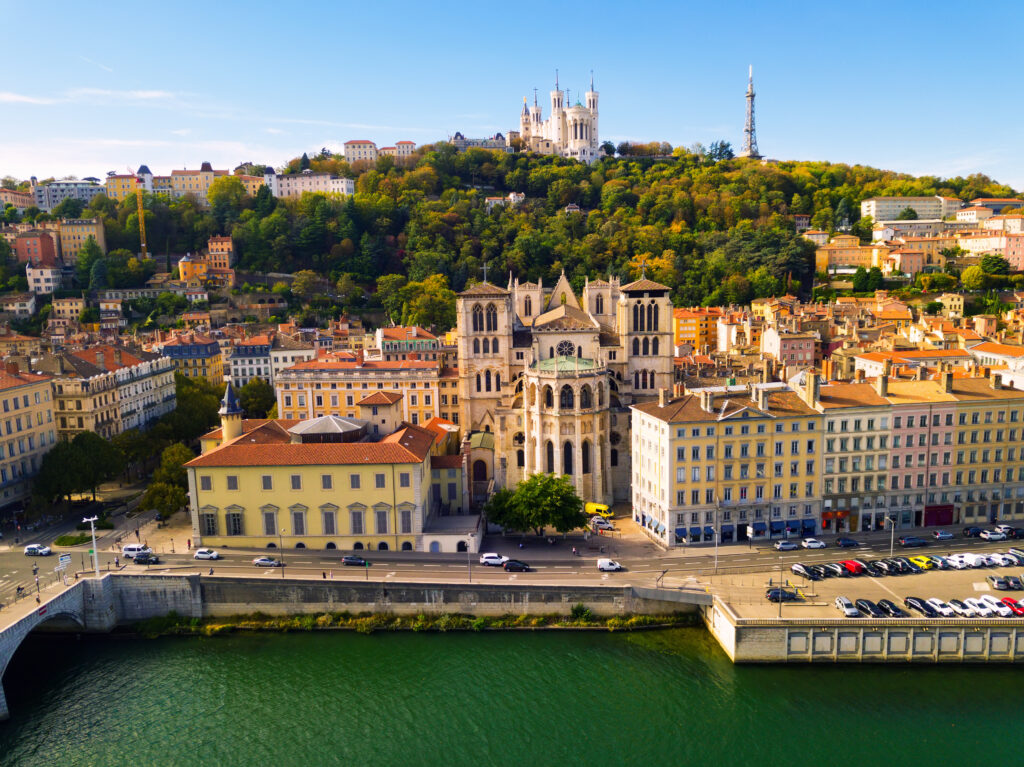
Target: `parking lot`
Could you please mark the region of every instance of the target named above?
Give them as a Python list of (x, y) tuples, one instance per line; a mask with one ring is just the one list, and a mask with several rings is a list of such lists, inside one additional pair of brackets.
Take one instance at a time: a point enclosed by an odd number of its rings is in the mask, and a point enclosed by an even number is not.
[[(876, 603), (882, 599), (889, 599), (918, 619), (923, 616), (906, 608), (903, 600), (910, 595), (926, 600), (935, 597), (943, 600), (977, 598), (987, 593), (999, 599), (1005, 597), (1024, 598), (1024, 591), (995, 590), (986, 579), (991, 575), (1007, 575), (1024, 576), (1024, 566), (974, 568), (965, 570), (931, 570), (918, 574), (908, 574), (873, 577), (866, 575), (827, 578), (812, 582), (793, 574), (789, 569), (791, 563), (801, 561), (799, 556), (790, 555), (781, 571), (781, 579), (797, 590), (802, 599), (783, 603), (781, 613), (784, 618), (823, 618), (836, 619), (844, 617), (834, 605), (836, 597), (845, 596), (851, 600), (868, 599)], [(780, 613), (779, 604), (768, 601), (765, 597), (766, 587), (779, 584), (780, 569), (761, 573), (712, 576), (706, 579), (714, 593), (727, 602), (739, 618), (777, 618)], [(858, 558), (856, 554), (832, 549), (830, 561)], [(976, 548), (980, 552), (1007, 551), (1011, 546), (998, 547), (983, 545)], [(897, 552), (897, 555), (916, 555), (920, 550), (910, 552)], [(867, 616), (851, 620), (871, 621)]]

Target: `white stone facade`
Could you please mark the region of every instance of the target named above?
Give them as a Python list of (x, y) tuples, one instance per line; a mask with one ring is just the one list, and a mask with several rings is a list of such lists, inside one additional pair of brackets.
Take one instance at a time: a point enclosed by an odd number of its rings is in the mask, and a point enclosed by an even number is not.
[(520, 136), (524, 145), (524, 149), (544, 154), (555, 154), (589, 163), (593, 162), (599, 157), (599, 117), (598, 106), (599, 94), (594, 89), (592, 80), (588, 91), (584, 94), (585, 104), (568, 105), (566, 93), (559, 89), (556, 77), (556, 88), (550, 92), (551, 112), (547, 119), (543, 119), (541, 109), (537, 103), (530, 109), (524, 101), (520, 122)]

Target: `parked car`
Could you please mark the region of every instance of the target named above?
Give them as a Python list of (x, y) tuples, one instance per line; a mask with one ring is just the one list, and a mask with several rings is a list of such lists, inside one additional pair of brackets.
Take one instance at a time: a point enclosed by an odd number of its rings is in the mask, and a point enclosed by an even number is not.
[(816, 581), (821, 580), (821, 577), (802, 563), (795, 563), (791, 565), (791, 572), (812, 581)]
[(826, 547), (826, 544), (822, 541), (818, 539), (814, 538), (807, 538), (802, 540), (801, 544), (804, 548), (809, 549), (821, 549)]
[(341, 561), (343, 566), (353, 566), (366, 567), (368, 564), (367, 560), (360, 556), (356, 555), (344, 555)]
[(776, 602), (797, 601), (800, 597), (796, 591), (783, 588), (771, 588), (766, 591), (766, 599), (770, 602)]
[(973, 566), (965, 554), (959, 553), (961, 554), (955, 554), (945, 558), (947, 563), (952, 569), (960, 570), (969, 568)]
[(989, 594), (985, 594), (979, 598), (981, 602), (988, 606), (994, 613), (1000, 617), (1013, 617), (1013, 611), (1005, 604), (1001, 600), (996, 598)]
[(881, 599), (877, 604), (879, 608), (887, 615), (895, 618), (908, 617), (908, 613), (907, 613), (890, 600), (886, 599)]
[(936, 540), (949, 540), (954, 538), (953, 534), (948, 531), (942, 530), (937, 530), (933, 532), (933, 538)]
[(915, 536), (904, 536), (899, 538), (899, 542), (902, 547), (907, 548), (922, 547), (928, 545), (927, 541), (923, 538)]
[(269, 556), (262, 556), (253, 559), (253, 565), (257, 567), (280, 567), (284, 565), (281, 561)]
[(841, 548), (845, 548), (856, 547), (860, 545), (859, 542), (854, 539), (845, 537), (841, 537), (836, 539), (836, 545)]
[(1015, 548), (1011, 548), (1007, 551), (1011, 554), (1019, 558), (1024, 557), (1024, 549)]
[(935, 563), (933, 563), (929, 557), (922, 555), (917, 555), (919, 556), (910, 557), (909, 561), (918, 567), (923, 570), (930, 570), (935, 567)]
[(1014, 528), (1009, 532), (1007, 534), (1008, 538), (1013, 539), (1024, 539), (1024, 528)]
[(844, 560), (837, 563), (846, 569), (848, 574), (852, 576), (864, 574), (865, 570), (864, 565), (859, 562), (852, 560)]
[(896, 558), (896, 559), (900, 564), (904, 571), (913, 574), (921, 574), (924, 570), (904, 556)]
[(1008, 552), (1002, 556), (1007, 557), (1012, 559), (1014, 565), (1024, 565), (1024, 558), (1021, 557)]
[(150, 553), (139, 553), (133, 560), (134, 564), (141, 565), (152, 565), (160, 563), (160, 559), (156, 554)]
[(886, 560), (879, 560), (877, 561), (873, 561), (869, 563), (879, 570), (885, 575), (891, 575), (898, 574), (898, 569), (894, 572), (892, 564)]
[(977, 617), (977, 611), (972, 607), (957, 599), (949, 599), (949, 605), (958, 616), (963, 617)]
[(965, 537), (977, 537), (982, 533), (982, 528), (972, 526), (963, 528), (962, 535)]
[(841, 577), (849, 575), (848, 571), (840, 563), (826, 563), (821, 566), (825, 568), (827, 575), (834, 577)]
[(519, 560), (510, 559), (503, 564), (503, 570), (510, 572), (530, 572), (530, 566), (526, 563)]
[(834, 602), (835, 607), (846, 617), (850, 618), (862, 616), (860, 612), (846, 596), (837, 596)]
[(609, 507), (604, 504), (593, 502), (589, 502), (585, 504), (585, 513), (589, 515), (596, 515), (606, 519), (614, 517), (614, 513), (610, 511)]
[(787, 551), (796, 550), (800, 547), (793, 541), (789, 540), (781, 540), (774, 543), (774, 548), (779, 551)]
[(152, 549), (145, 545), (140, 543), (133, 544), (127, 544), (122, 547), (122, 556), (128, 559), (132, 559), (139, 554), (147, 552), (152, 553)]
[(988, 558), (993, 562), (995, 566), (1004, 567), (1014, 566), (1019, 564), (1016, 558), (1009, 555), (996, 552), (996, 553), (987, 554)]
[(870, 617), (877, 618), (881, 618), (886, 616), (886, 613), (870, 600), (864, 599), (857, 599), (854, 604), (857, 609)]
[(601, 530), (606, 531), (612, 531), (615, 529), (614, 525), (602, 516), (594, 516), (589, 520), (589, 524), (592, 530), (597, 531)]
[(862, 561), (866, 574), (871, 577), (881, 577), (887, 574), (876, 562), (872, 561)]
[(987, 580), (994, 590), (1008, 590), (1009, 586), (1006, 580), (1002, 576), (990, 575)]
[(941, 617), (953, 617), (955, 613), (953, 609), (943, 600), (936, 598), (931, 598), (927, 600), (927, 604), (931, 606)]
[(828, 576), (827, 575), (825, 568), (820, 565), (806, 565), (807, 570), (811, 573), (817, 576), (818, 580), (823, 579)]
[(1010, 597), (1006, 597), (1000, 600), (1003, 604), (1009, 607), (1014, 616), (1020, 616), (1024, 615), (1024, 609), (1018, 601)]
[(200, 548), (195, 551), (193, 559), (198, 560), (218, 560), (221, 558), (219, 552), (213, 549), (207, 548)]
[(1006, 534), (996, 530), (984, 530), (980, 533), (979, 537), (986, 540), (995, 541), (1006, 540)]
[(50, 547), (40, 544), (29, 544), (24, 549), (24, 555), (29, 556), (47, 556), (52, 553)]
[(614, 571), (620, 571), (625, 569), (621, 564), (614, 560), (606, 558), (601, 558), (597, 560), (597, 567), (599, 571), (613, 572)]
[(479, 560), (479, 565), (502, 567), (509, 559), (509, 557), (497, 554), (498, 553), (489, 552), (480, 555)]
[(1003, 524), (999, 524), (994, 527), (994, 531), (995, 530), (1009, 536), (1014, 529), (1011, 525)]
[(1024, 590), (1024, 583), (1019, 576), (1008, 575), (1003, 577), (1006, 581), (1008, 586), (1011, 590)]
[(925, 617), (935, 618), (939, 616), (935, 610), (926, 600), (916, 597), (907, 597), (904, 601), (905, 605), (912, 610), (916, 611)]
[(937, 555), (928, 555), (928, 559), (932, 562), (934, 568), (942, 570), (948, 570), (952, 568), (944, 556)]
[(994, 612), (993, 608), (989, 605), (977, 598), (968, 598), (963, 601), (967, 606), (974, 610), (977, 616), (983, 618), (993, 617)]

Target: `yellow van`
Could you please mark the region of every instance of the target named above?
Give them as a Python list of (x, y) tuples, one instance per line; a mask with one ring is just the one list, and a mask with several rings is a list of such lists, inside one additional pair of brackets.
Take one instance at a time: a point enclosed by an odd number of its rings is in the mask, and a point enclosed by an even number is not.
[(614, 515), (609, 509), (608, 505), (592, 502), (585, 503), (585, 513), (589, 515), (597, 515), (607, 519), (608, 518), (612, 518)]

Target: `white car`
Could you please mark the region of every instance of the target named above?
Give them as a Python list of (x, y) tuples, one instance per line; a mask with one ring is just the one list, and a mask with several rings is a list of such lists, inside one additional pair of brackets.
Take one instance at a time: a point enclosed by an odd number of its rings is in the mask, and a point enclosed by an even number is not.
[(964, 603), (969, 607), (974, 610), (977, 616), (983, 618), (993, 617), (993, 610), (989, 605), (977, 598), (972, 598), (964, 599)]
[(925, 601), (929, 605), (942, 617), (953, 617), (955, 613), (952, 607), (942, 600), (937, 598), (931, 598)]
[(479, 564), (489, 566), (494, 566), (501, 567), (510, 559), (506, 556), (503, 556), (496, 553), (485, 553), (480, 555), (479, 560)]
[(615, 529), (613, 524), (603, 517), (599, 516), (594, 516), (589, 521), (591, 528), (596, 531), (597, 530), (613, 531)]
[(1000, 617), (1013, 617), (1013, 612), (1009, 607), (991, 595), (987, 594), (980, 597), (980, 601), (986, 605)]
[(1012, 526), (1005, 524), (999, 524), (1001, 525), (996, 525), (994, 529), (999, 532), (1001, 532), (1008, 536), (1012, 532), (1014, 528)]
[(988, 564), (988, 558), (984, 555), (971, 553), (967, 553), (962, 555), (964, 557), (964, 561), (972, 568), (977, 568), (986, 567)]
[(945, 558), (947, 563), (953, 568), (959, 570), (968, 569), (973, 566), (967, 558), (967, 554), (959, 554), (951, 555)]
[(994, 560), (996, 566), (1006, 567), (1019, 565), (1016, 558), (1010, 556), (1002, 553), (996, 553), (988, 555), (990, 560)]
[(597, 567), (599, 571), (605, 571), (610, 572), (619, 571), (624, 569), (619, 562), (606, 558), (597, 559)]
[(977, 617), (977, 612), (974, 608), (962, 601), (956, 599), (952, 599), (948, 602), (950, 606), (957, 615), (961, 617)]
[(799, 548), (795, 542), (788, 540), (782, 540), (774, 543), (774, 548), (779, 551), (787, 551), (796, 550)]
[(37, 544), (30, 544), (24, 548), (24, 554), (27, 556), (47, 556), (51, 554), (51, 549), (45, 545)]
[(194, 555), (194, 559), (199, 560), (218, 560), (221, 558), (219, 553), (215, 550), (207, 548), (196, 549)]
[(861, 613), (853, 604), (849, 599), (843, 596), (840, 596), (836, 598), (834, 603), (836, 608), (842, 612), (844, 616), (849, 618), (860, 617)]
[(801, 544), (804, 548), (809, 549), (821, 549), (826, 547), (826, 544), (822, 541), (818, 539), (812, 538), (807, 538), (802, 541)]
[(979, 536), (980, 538), (991, 541), (997, 541), (1006, 540), (1006, 533), (996, 530), (983, 530)]

